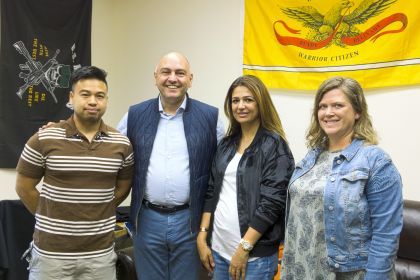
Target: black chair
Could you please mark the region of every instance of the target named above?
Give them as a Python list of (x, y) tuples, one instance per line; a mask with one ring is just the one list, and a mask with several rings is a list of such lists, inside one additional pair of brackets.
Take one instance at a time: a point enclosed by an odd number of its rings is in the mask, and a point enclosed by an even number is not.
[(117, 279), (126, 280), (137, 280), (136, 272), (135, 267), (133, 255), (133, 247), (127, 247), (129, 248), (120, 249), (116, 251), (117, 256), (118, 256), (116, 264), (116, 269)]
[(115, 239), (115, 251), (118, 257), (116, 264), (116, 272), (118, 280), (137, 280), (136, 272), (135, 267), (134, 260), (133, 243), (131, 237), (127, 234), (126, 234)]
[(420, 201), (404, 200), (403, 220), (404, 222), (402, 231), (400, 237), (399, 249), (397, 253), (397, 259), (395, 265), (396, 274), (398, 280), (420, 280)]
[[(28, 211), (20, 200), (2, 200), (0, 203), (0, 280), (27, 280), (29, 275), (27, 268), (28, 264), (26, 260), (21, 260), (21, 257), (28, 247), (32, 239), (35, 223), (35, 217)], [(132, 245), (131, 238), (127, 237), (117, 238), (115, 242), (116, 253), (118, 257), (116, 265), (117, 275), (117, 279), (130, 280), (137, 280), (133, 258)]]
[(28, 280), (28, 273), (27, 268), (28, 264), (25, 260), (21, 260), (21, 256), (26, 250), (32, 240), (35, 222), (34, 216), (28, 211), (20, 200), (2, 200), (0, 203), (0, 279), (9, 280)]

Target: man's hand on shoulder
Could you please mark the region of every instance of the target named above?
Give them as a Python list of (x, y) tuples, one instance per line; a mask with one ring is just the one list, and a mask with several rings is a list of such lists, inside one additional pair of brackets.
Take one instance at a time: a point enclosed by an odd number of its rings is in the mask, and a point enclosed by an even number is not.
[(41, 128), (38, 129), (40, 130), (44, 130), (44, 129), (52, 127), (53, 125), (60, 122), (64, 122), (66, 120), (61, 120), (58, 122), (49, 122), (41, 127)]

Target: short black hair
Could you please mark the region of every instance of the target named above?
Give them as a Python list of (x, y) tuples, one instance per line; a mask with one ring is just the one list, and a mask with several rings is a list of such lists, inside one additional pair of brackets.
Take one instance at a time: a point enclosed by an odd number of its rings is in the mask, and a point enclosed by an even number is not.
[(73, 90), (76, 83), (81, 80), (88, 79), (96, 79), (101, 81), (105, 83), (108, 88), (108, 85), (106, 80), (107, 72), (102, 69), (99, 68), (94, 66), (84, 66), (80, 68), (79, 68), (73, 72), (70, 79), (71, 89), (72, 90)]

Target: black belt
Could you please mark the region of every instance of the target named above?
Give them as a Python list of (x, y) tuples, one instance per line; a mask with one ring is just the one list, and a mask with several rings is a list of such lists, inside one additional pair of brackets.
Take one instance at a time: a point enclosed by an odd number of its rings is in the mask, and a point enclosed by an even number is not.
[(158, 212), (167, 214), (168, 213), (172, 213), (189, 208), (189, 204), (186, 204), (174, 206), (167, 206), (154, 204), (146, 200), (143, 200), (143, 204), (148, 208)]

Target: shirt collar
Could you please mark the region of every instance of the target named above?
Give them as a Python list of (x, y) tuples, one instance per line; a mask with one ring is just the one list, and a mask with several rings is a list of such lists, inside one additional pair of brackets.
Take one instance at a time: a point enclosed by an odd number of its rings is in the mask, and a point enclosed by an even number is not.
[[(351, 144), (341, 151), (340, 155), (342, 155), (347, 159), (345, 160), (350, 161), (355, 155), (359, 150), (360, 148), (364, 143), (364, 141), (356, 138), (352, 140)], [(324, 149), (320, 147), (316, 147), (311, 151), (315, 154), (315, 158), (319, 158), (318, 157), (324, 150)]]
[(349, 161), (354, 157), (364, 143), (364, 141), (360, 139), (354, 139), (350, 145), (343, 150), (341, 154)]
[[(177, 110), (176, 113), (177, 115), (180, 111), (181, 112), (185, 111), (185, 109), (187, 105), (187, 94), (186, 94), (183, 101)], [(159, 93), (159, 98), (158, 102), (159, 108), (159, 112), (164, 114), (167, 115), (164, 111), (163, 106), (161, 100), (161, 96)]]
[[(66, 127), (66, 137), (69, 138), (80, 135), (81, 134), (76, 127), (74, 120), (74, 115), (70, 115), (72, 116), (68, 119), (66, 121), (67, 126)], [(101, 121), (99, 129), (99, 136), (109, 136), (109, 131), (107, 125), (103, 122), (102, 118)]]

